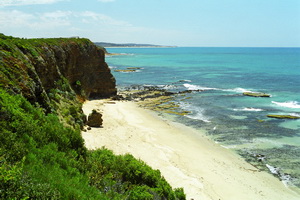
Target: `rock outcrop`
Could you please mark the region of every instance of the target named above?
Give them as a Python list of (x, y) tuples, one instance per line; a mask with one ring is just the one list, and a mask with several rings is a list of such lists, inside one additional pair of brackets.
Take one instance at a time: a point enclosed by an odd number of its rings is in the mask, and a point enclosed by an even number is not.
[(263, 93), (257, 92), (259, 93), (253, 92), (244, 92), (243, 94), (244, 96), (259, 97), (271, 97), (271, 95), (269, 94)]
[(285, 119), (300, 119), (300, 117), (299, 116), (287, 115), (268, 115), (266, 116), (270, 118)]

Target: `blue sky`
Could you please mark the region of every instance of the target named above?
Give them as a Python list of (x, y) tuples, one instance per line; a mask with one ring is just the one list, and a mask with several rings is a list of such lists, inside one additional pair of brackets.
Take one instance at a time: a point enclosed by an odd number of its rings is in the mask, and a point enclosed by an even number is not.
[(300, 47), (300, 0), (0, 0), (0, 32), (9, 35), (28, 38), (37, 37), (69, 37), (76, 36), (88, 38), (95, 42), (134, 43), (143, 43), (167, 45), (188, 46), (254, 47)]

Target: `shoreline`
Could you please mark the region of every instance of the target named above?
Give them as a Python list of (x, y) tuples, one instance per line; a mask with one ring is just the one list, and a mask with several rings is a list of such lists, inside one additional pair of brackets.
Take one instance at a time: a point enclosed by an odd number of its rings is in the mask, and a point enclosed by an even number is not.
[(187, 126), (174, 122), (168, 120), (159, 116), (155, 112), (139, 107), (135, 102), (128, 102), (101, 100), (95, 100), (91, 101), (87, 101), (83, 106), (84, 113), (88, 115), (94, 109), (99, 110), (103, 115), (103, 128), (93, 128), (86, 132), (81, 132), (87, 148), (92, 149), (100, 148), (104, 146), (117, 154), (123, 154), (130, 153), (135, 157), (142, 160), (155, 169), (159, 169), (163, 175), (173, 188), (183, 187), (188, 199), (220, 199), (224, 200), (241, 199), (260, 199), (264, 200), (275, 199), (284, 199), (295, 200), (300, 198), (300, 194), (286, 187), (276, 178), (266, 172), (260, 171), (232, 151), (224, 148), (207, 137), (205, 133)]

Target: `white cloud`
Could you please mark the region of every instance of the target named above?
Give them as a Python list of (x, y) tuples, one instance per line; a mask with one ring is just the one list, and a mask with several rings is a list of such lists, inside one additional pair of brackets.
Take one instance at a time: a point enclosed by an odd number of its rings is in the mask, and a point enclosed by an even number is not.
[(102, 24), (114, 26), (132, 26), (131, 24), (125, 21), (113, 19), (112, 17), (102, 14), (89, 11), (85, 11), (78, 14), (82, 17), (83, 22), (92, 24)]
[(42, 14), (42, 17), (45, 18), (54, 19), (61, 18), (65, 18), (72, 15), (73, 13), (70, 11), (55, 11), (53, 12), (49, 12)]
[(0, 11), (0, 25), (2, 28), (9, 27), (23, 27), (29, 25), (32, 20), (34, 20), (35, 17), (33, 15), (22, 12), (15, 10), (11, 10), (13, 11)]
[(80, 12), (66, 11), (58, 11), (42, 13), (29, 13), (16, 10), (6, 11), (0, 11), (0, 22), (1, 32), (11, 35), (19, 37), (66, 37), (70, 36), (79, 35), (83, 37), (90, 37), (94, 34), (100, 34), (106, 32), (112, 33), (121, 30), (125, 30), (133, 28), (131, 24), (125, 21), (119, 20), (103, 14), (89, 11)]
[(31, 5), (40, 4), (51, 4), (61, 1), (65, 1), (63, 0), (1, 0), (0, 3), (0, 7), (13, 6)]
[(37, 14), (36, 17), (37, 19), (35, 23), (31, 25), (33, 27), (42, 29), (52, 29), (60, 27), (63, 27), (68, 28), (66, 27), (71, 26), (71, 19), (73, 15), (74, 14), (70, 11), (57, 11), (53, 12), (49, 12), (41, 14)]
[(102, 14), (89, 11), (80, 12), (64, 11), (58, 11), (42, 13), (27, 13), (16, 10), (10, 11), (0, 11), (0, 27), (14, 27), (16, 28), (20, 26), (24, 27), (25, 25), (30, 27), (40, 25), (43, 27), (45, 26), (49, 26), (54, 24), (63, 26), (67, 25), (80, 26), (80, 23), (83, 23), (97, 26), (98, 25), (107, 26), (105, 27), (112, 26), (118, 26), (129, 27), (133, 25), (125, 21), (115, 19), (109, 16)]
[[(22, 12), (17, 10), (5, 11), (0, 11), (0, 22), (1, 32), (7, 35), (11, 35), (17, 37), (25, 37), (29, 38), (38, 37), (66, 37), (77, 36), (89, 38), (93, 41), (107, 41), (123, 43), (132, 42), (164, 44), (164, 41), (172, 41), (184, 34), (171, 30), (162, 30), (136, 26), (126, 21), (120, 20), (104, 14), (88, 11), (79, 12), (69, 11), (62, 11), (58, 10), (53, 12), (39, 13)], [(166, 44), (171, 44), (174, 42), (169, 42)]]

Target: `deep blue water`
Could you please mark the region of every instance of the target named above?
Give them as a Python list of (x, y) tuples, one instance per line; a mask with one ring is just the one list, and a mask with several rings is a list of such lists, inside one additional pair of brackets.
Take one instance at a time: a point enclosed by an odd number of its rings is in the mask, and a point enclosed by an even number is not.
[[(300, 116), (300, 48), (180, 48), (108, 48), (109, 53), (125, 53), (122, 55), (112, 56), (105, 58), (111, 68), (119, 87), (134, 85), (155, 85), (177, 91), (191, 89), (200, 89), (205, 91), (186, 94), (191, 98), (181, 101), (183, 97), (178, 97), (178, 101), (183, 109), (192, 112), (188, 116), (176, 118), (185, 124), (206, 130), (209, 135), (226, 147), (235, 150), (244, 155), (262, 154), (266, 156), (262, 165), (278, 167), (280, 172), (290, 174), (289, 179), (294, 184), (300, 187), (300, 120), (288, 120), (272, 119), (265, 116), (269, 114), (286, 114)], [(271, 93), (272, 98), (260, 98), (246, 97), (241, 94), (246, 91)], [(124, 69), (128, 67), (138, 67), (143, 68), (133, 73), (126, 73), (114, 72), (114, 69)]]

